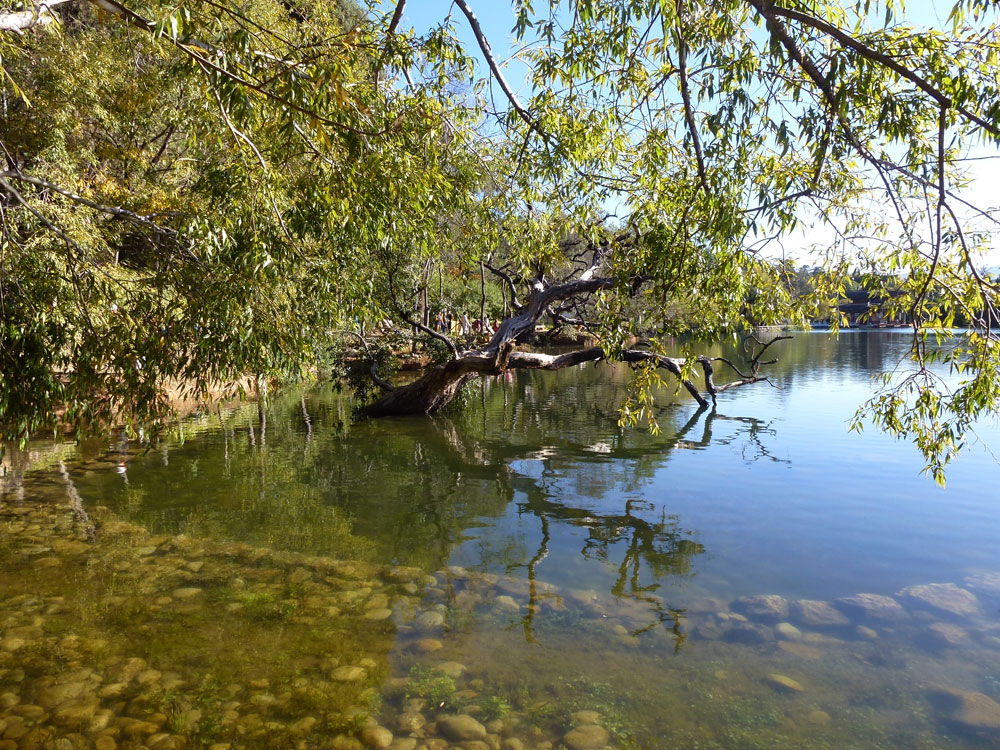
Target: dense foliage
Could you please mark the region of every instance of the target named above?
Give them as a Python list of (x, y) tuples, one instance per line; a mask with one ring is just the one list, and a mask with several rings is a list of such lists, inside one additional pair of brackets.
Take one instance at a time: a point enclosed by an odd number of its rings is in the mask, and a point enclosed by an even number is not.
[[(466, 0), (442, 5), (442, 23), (421, 35), (405, 29), (402, 3), (365, 10), (331, 1), (198, 0), (138, 6), (69, 0), (38, 7), (9, 0), (0, 15), (3, 95), (0, 129), (6, 164), (0, 175), (0, 438), (21, 438), (62, 423), (82, 428), (114, 418), (145, 425), (164, 413), (162, 386), (173, 379), (199, 390), (219, 381), (302, 373), (333, 338), (391, 321), (428, 324), (433, 290), (481, 294), (494, 315), (515, 306), (513, 280), (529, 282), (577, 272), (595, 257), (616, 281), (572, 313), (591, 319), (611, 355), (632, 334), (697, 330), (702, 337), (724, 337), (744, 327), (824, 316), (853, 275), (892, 306), (914, 321), (914, 373), (889, 381), (868, 412), (887, 430), (915, 437), (936, 475), (959, 446), (968, 427), (1000, 404), (1000, 351), (994, 331), (998, 288), (980, 268), (998, 216), (959, 197), (961, 157), (971, 147), (1000, 141), (996, 7), (987, 0), (961, 0), (943, 30), (919, 28), (899, 20), (897, 2), (805, 0), (596, 0), (514, 5), (524, 84), (505, 73), (490, 49), (508, 30), (481, 28)], [(773, 257), (772, 242), (807, 223), (824, 224), (831, 239), (825, 267), (804, 292)], [(971, 331), (939, 348), (926, 343), (953, 323), (958, 312)], [(962, 383), (944, 383), (928, 366), (935, 357), (964, 372)], [(458, 29), (470, 29), (478, 49), (463, 49)]]
[(370, 41), (344, 27), (344, 15), (337, 3), (317, 4), (293, 15), (283, 4), (265, 2), (216, 14), (212, 4), (180, 9), (150, 32), (140, 33), (95, 7), (80, 7), (56, 29), (50, 25), (7, 43), (3, 64), (8, 84), (1, 130), (9, 168), (4, 174), (3, 329), (0, 410), (7, 436), (23, 436), (51, 422), (57, 407), (66, 406), (65, 420), (80, 426), (122, 415), (140, 424), (163, 410), (157, 396), (165, 379), (179, 379), (201, 389), (214, 381), (297, 371), (310, 361), (310, 350), (343, 321), (366, 314), (375, 303), (370, 268), (398, 246), (437, 249), (439, 216), (469, 198), (471, 176), (460, 149), (444, 150), (441, 110), (460, 123), (463, 113), (451, 105), (446, 71), (430, 86), (390, 95), (366, 77), (371, 70)]

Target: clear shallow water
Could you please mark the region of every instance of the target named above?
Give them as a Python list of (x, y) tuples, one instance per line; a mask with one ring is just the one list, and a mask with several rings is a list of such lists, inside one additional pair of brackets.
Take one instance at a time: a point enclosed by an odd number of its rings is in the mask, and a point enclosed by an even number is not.
[[(989, 747), (1000, 739), (1000, 597), (969, 575), (1000, 570), (1000, 468), (985, 449), (972, 447), (950, 468), (946, 491), (919, 474), (921, 463), (913, 447), (874, 433), (848, 434), (847, 421), (870, 393), (870, 376), (902, 359), (907, 338), (889, 331), (802, 335), (782, 344), (773, 382), (726, 392), (715, 411), (699, 411), (687, 397), (662, 398), (661, 435), (618, 429), (616, 408), (626, 393), (628, 369), (601, 366), (483, 381), (468, 387), (465, 406), (444, 417), (351, 422), (350, 401), (327, 389), (283, 394), (269, 406), (263, 431), (254, 407), (207, 416), (185, 426), (186, 436), (143, 453), (119, 441), (90, 443), (65, 460), (66, 472), (29, 471), (20, 490), (7, 489), (8, 508), (44, 498), (65, 504), (69, 480), (90, 515), (132, 523), (154, 537), (124, 534), (104, 549), (100, 527), (93, 555), (129, 566), (206, 557), (212, 576), (183, 568), (158, 590), (112, 592), (144, 615), (121, 623), (95, 576), (76, 593), (64, 591), (13, 546), (3, 569), (13, 602), (31, 586), (51, 597), (90, 597), (98, 613), (79, 618), (81, 630), (118, 634), (104, 674), (131, 648), (162, 673), (176, 671), (189, 686), (214, 669), (238, 683), (249, 662), (271, 674), (267, 688), (243, 684), (236, 722), (186, 737), (274, 747), (280, 729), (237, 731), (254, 712), (284, 727), (307, 716), (318, 720), (305, 739), (319, 747), (362, 730), (342, 719), (345, 708), (364, 709), (402, 740), (410, 734), (397, 717), (423, 699), (420, 716), (432, 723), (436, 707), (498, 721), (486, 738), (509, 736), (532, 748), (575, 744), (573, 710), (595, 709), (613, 747)], [(906, 594), (899, 615), (883, 620), (837, 605), (843, 621), (825, 626), (805, 622), (793, 603), (801, 598), (826, 602), (863, 593), (893, 596), (903, 588), (932, 582), (971, 586), (975, 597), (942, 607)], [(328, 582), (297, 558), (255, 558), (256, 552), (218, 552), (230, 542), (362, 563), (365, 573)], [(303, 701), (282, 701), (279, 683), (315, 682), (336, 719)], [(364, 653), (363, 680), (330, 682), (331, 663), (357, 664)], [(739, 597), (778, 594), (773, 615)], [(225, 705), (214, 697), (187, 701), (208, 715)], [(325, 664), (314, 657), (336, 633), (341, 645)], [(441, 731), (428, 724), (414, 738), (431, 749)], [(276, 709), (253, 703), (265, 688), (276, 695)], [(247, 644), (244, 654), (217, 647), (233, 637)], [(202, 653), (210, 668), (188, 664), (184, 652)], [(1000, 447), (996, 428), (984, 425), (982, 437)], [(200, 588), (190, 602), (170, 587)], [(10, 538), (23, 542), (16, 515)]]

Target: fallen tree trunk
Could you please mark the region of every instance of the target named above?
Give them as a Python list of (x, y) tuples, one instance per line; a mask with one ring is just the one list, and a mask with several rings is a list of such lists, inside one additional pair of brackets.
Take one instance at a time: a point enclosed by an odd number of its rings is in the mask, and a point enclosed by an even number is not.
[[(528, 291), (525, 303), (518, 305), (515, 280), (503, 270), (485, 262), (481, 267), (500, 277), (510, 288), (515, 307), (514, 313), (502, 321), (482, 349), (462, 352), (448, 336), (416, 321), (397, 303), (396, 307), (403, 321), (445, 344), (451, 353), (451, 360), (428, 369), (423, 376), (406, 385), (395, 387), (371, 375), (384, 394), (364, 410), (373, 417), (435, 413), (451, 403), (464, 384), (474, 377), (496, 375), (519, 369), (556, 370), (583, 363), (609, 359), (609, 353), (599, 345), (560, 354), (515, 351), (517, 344), (533, 333), (540, 318), (547, 314), (553, 317), (557, 325), (567, 321), (564, 312), (571, 308), (578, 311), (584, 309), (593, 295), (616, 290), (634, 296), (650, 276), (640, 275), (630, 278), (626, 283), (598, 273), (612, 250), (611, 243), (590, 243), (585, 251), (574, 256), (574, 261), (591, 252), (593, 257), (585, 270), (555, 283), (547, 283), (541, 270), (534, 279), (520, 279)], [(709, 406), (709, 401), (687, 375), (693, 365), (701, 366), (708, 395), (713, 404), (718, 393), (736, 387), (767, 380), (759, 375), (760, 366), (772, 362), (761, 362), (761, 355), (776, 341), (791, 337), (778, 337), (765, 343), (751, 336), (746, 339), (759, 346), (744, 372), (727, 359), (698, 356), (693, 362), (640, 349), (631, 349), (615, 352), (614, 359), (631, 364), (649, 364), (672, 373), (701, 407)], [(722, 385), (714, 383), (714, 365), (723, 362), (739, 375), (739, 379)], [(629, 237), (620, 234), (614, 241), (625, 242)]]
[[(411, 383), (397, 387), (383, 386), (384, 394), (364, 410), (367, 415), (375, 417), (435, 413), (449, 404), (469, 380), (478, 376), (498, 375), (510, 370), (557, 370), (579, 364), (607, 360), (607, 353), (603, 347), (592, 347), (559, 354), (514, 351), (512, 345), (507, 342), (494, 356), (489, 353), (489, 347), (481, 351), (467, 352), (443, 364), (432, 367), (422, 376)], [(717, 394), (735, 387), (766, 381), (759, 373), (760, 361), (760, 354), (775, 341), (791, 337), (777, 338), (767, 343), (751, 362), (749, 373), (743, 373), (727, 359), (698, 356), (695, 361), (702, 369), (708, 394), (714, 404)], [(702, 408), (710, 403), (694, 383), (683, 375), (689, 360), (661, 355), (646, 350), (631, 349), (620, 352), (618, 360), (634, 364), (649, 362), (673, 374)], [(717, 386), (714, 381), (714, 362), (723, 362), (739, 374), (740, 379)]]

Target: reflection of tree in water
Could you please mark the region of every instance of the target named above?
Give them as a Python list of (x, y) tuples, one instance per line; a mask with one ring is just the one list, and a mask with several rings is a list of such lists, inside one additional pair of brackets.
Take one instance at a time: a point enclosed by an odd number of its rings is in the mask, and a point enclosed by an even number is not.
[[(766, 460), (778, 463), (791, 464), (790, 460), (776, 457), (763, 440), (767, 437), (777, 438), (777, 433), (770, 423), (754, 417), (734, 417), (717, 414), (714, 408), (705, 418), (705, 432), (703, 440), (698, 447), (707, 447), (712, 444), (729, 446), (739, 441), (743, 460), (749, 464), (761, 460)], [(713, 439), (712, 428), (716, 421), (726, 422), (739, 428), (736, 432), (730, 435)]]
[[(641, 517), (640, 512), (656, 510), (653, 503), (635, 499), (628, 499), (622, 513), (600, 514), (543, 500), (527, 502), (521, 506), (522, 512), (530, 512), (538, 517), (541, 530), (541, 539), (536, 554), (523, 566), (508, 566), (512, 570), (524, 566), (529, 584), (529, 600), (526, 614), (522, 620), (526, 639), (534, 643), (534, 621), (540, 605), (549, 594), (538, 591), (537, 572), (538, 564), (546, 558), (551, 537), (550, 522), (555, 520), (584, 528), (589, 532), (581, 551), (584, 557), (597, 559), (616, 566), (617, 574), (610, 593), (617, 598), (643, 602), (656, 617), (655, 621), (631, 633), (636, 636), (661, 624), (674, 633), (678, 646), (684, 638), (681, 628), (682, 611), (666, 606), (655, 593), (661, 586), (661, 581), (669, 576), (682, 576), (690, 573), (692, 556), (704, 552), (704, 546), (689, 538), (689, 533), (682, 529), (677, 518), (662, 511), (658, 520), (651, 521)], [(652, 583), (642, 584), (643, 578), (652, 578)]]
[[(516, 503), (519, 512), (537, 519), (542, 531), (537, 550), (518, 535), (480, 533), (479, 568), (527, 569), (532, 618), (543, 598), (534, 576), (549, 548), (551, 524), (569, 524), (587, 531), (580, 555), (604, 561), (617, 575), (609, 593), (621, 600), (640, 602), (666, 625), (676, 628), (679, 616), (656, 599), (657, 588), (667, 577), (688, 575), (692, 557), (704, 551), (661, 508), (637, 498), (677, 451), (742, 444), (746, 460), (773, 459), (766, 444), (774, 431), (768, 422), (667, 405), (661, 415), (663, 434), (617, 429), (615, 405), (621, 401), (629, 374), (618, 367), (613, 376), (591, 367), (554, 374), (554, 379), (527, 377), (510, 382), (483, 380), (464, 410), (453, 416), (351, 423), (349, 403), (331, 394), (303, 397), (298, 392), (275, 398), (267, 412), (266, 429), (256, 409), (217, 419), (221, 428), (129, 460), (129, 491), (143, 502), (128, 506), (117, 476), (80, 477), (83, 496), (115, 500), (116, 510), (168, 531), (196, 532), (327, 554), (361, 554), (361, 545), (370, 557), (437, 570), (447, 565), (475, 527), (490, 527)], [(608, 497), (622, 498), (609, 507)]]
[[(463, 475), (463, 482), (454, 482), (453, 493), (473, 480), (489, 480), (504, 507), (515, 501), (519, 514), (537, 517), (540, 535), (536, 549), (518, 552), (507, 544), (494, 553), (482, 548), (484, 569), (501, 563), (511, 574), (523, 569), (528, 586), (528, 603), (522, 623), (526, 640), (536, 641), (536, 624), (544, 604), (556, 595), (538, 579), (538, 568), (549, 555), (554, 523), (572, 526), (587, 532), (579, 553), (584, 557), (600, 560), (616, 572), (609, 593), (617, 600), (642, 606), (652, 616), (649, 624), (631, 631), (633, 635), (661, 626), (671, 632), (678, 648), (684, 641), (683, 610), (669, 606), (658, 594), (667, 578), (690, 575), (693, 557), (704, 552), (704, 547), (656, 502), (630, 497), (611, 511), (594, 508), (612, 489), (623, 488), (631, 496), (660, 471), (675, 450), (699, 450), (722, 445), (740, 445), (744, 460), (783, 461), (769, 450), (766, 439), (776, 434), (770, 423), (752, 417), (731, 417), (710, 409), (697, 409), (677, 428), (654, 437), (645, 434), (608, 432), (610, 420), (571, 420), (565, 408), (539, 409), (523, 416), (523, 404), (518, 399), (505, 401), (502, 415), (492, 414), (473, 430), (470, 424), (440, 416), (426, 421), (431, 428), (423, 435), (425, 456), (433, 456), (438, 475)], [(501, 432), (496, 429), (497, 419), (507, 428)], [(541, 474), (528, 470), (541, 464)]]
[[(537, 516), (541, 533), (537, 551), (525, 564), (508, 566), (509, 571), (524, 567), (529, 584), (529, 603), (522, 623), (527, 641), (535, 641), (535, 619), (548, 593), (538, 587), (537, 568), (548, 555), (551, 536), (550, 522), (558, 522), (585, 529), (587, 534), (580, 552), (584, 557), (599, 559), (617, 570), (610, 592), (617, 599), (642, 603), (655, 618), (650, 624), (632, 631), (633, 636), (662, 625), (673, 635), (677, 649), (686, 638), (682, 626), (684, 610), (668, 606), (656, 593), (668, 577), (690, 575), (692, 556), (703, 553), (705, 548), (680, 526), (679, 520), (652, 502), (634, 498), (627, 499), (621, 512), (603, 512), (568, 504), (564, 493), (557, 498), (537, 480), (518, 483), (526, 499), (518, 503), (519, 513)], [(672, 450), (706, 448), (713, 443), (713, 425), (721, 419), (740, 428), (736, 433), (716, 440), (716, 444), (730, 444), (741, 438), (745, 440), (744, 459), (781, 461), (770, 453), (762, 438), (774, 434), (774, 429), (759, 419), (721, 416), (715, 410), (699, 409), (660, 446), (660, 464)], [(612, 451), (611, 458), (622, 459), (636, 450)], [(627, 467), (627, 462), (603, 464), (605, 471), (612, 467)], [(691, 437), (700, 421), (702, 428), (698, 437)]]

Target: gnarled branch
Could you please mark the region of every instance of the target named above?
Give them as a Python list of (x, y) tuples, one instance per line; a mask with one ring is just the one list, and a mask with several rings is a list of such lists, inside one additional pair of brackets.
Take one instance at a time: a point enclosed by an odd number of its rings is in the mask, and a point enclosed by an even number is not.
[[(444, 364), (432, 367), (418, 380), (387, 393), (365, 410), (370, 416), (434, 413), (447, 405), (471, 376), (497, 375), (509, 370), (529, 369), (553, 371), (589, 362), (597, 362), (609, 358), (606, 350), (600, 345), (558, 354), (515, 351), (508, 341), (497, 353), (469, 352)], [(650, 363), (673, 374), (701, 407), (708, 407), (709, 403), (692, 381), (683, 375), (688, 359), (670, 357), (639, 349), (628, 349), (618, 353), (617, 360), (631, 364)], [(702, 356), (695, 359), (704, 369), (707, 389), (714, 404), (717, 394), (729, 389), (766, 380), (755, 374), (720, 386), (714, 385), (712, 359)]]

